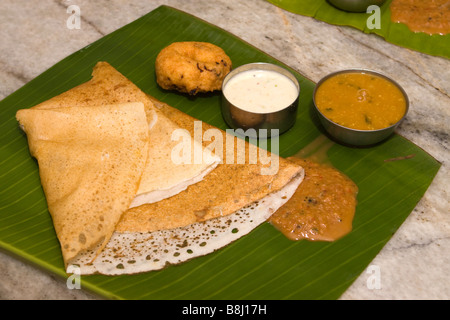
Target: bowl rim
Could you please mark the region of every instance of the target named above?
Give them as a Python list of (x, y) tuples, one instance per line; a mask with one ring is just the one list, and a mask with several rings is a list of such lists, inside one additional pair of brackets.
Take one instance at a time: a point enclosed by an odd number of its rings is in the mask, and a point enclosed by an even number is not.
[[(361, 0), (357, 1), (351, 0), (327, 0), (330, 4), (340, 10), (353, 13), (358, 13), (367, 12), (367, 8), (371, 5), (383, 6), (382, 5), (388, 0)], [(356, 5), (356, 10), (355, 8)]]
[[(301, 89), (300, 83), (294, 73), (282, 66), (273, 63), (267, 62), (252, 62), (250, 63), (242, 64), (231, 70), (224, 78), (222, 82), (221, 89), (221, 94), (224, 99), (230, 104), (231, 104), (236, 108), (242, 111), (250, 114), (261, 115), (267, 115), (279, 113), (291, 108), (293, 104), (297, 104), (296, 101), (298, 101), (300, 95)], [(287, 77), (292, 81), (293, 81), (298, 90), (296, 97), (293, 102), (281, 109), (276, 111), (270, 112), (254, 112), (243, 109), (238, 106), (234, 104), (226, 97), (224, 89), (227, 83), (231, 78), (240, 73), (251, 70), (258, 70), (262, 70), (275, 71), (282, 70), (281, 74)], [(263, 68), (257, 68), (263, 66), (269, 67), (267, 69)], [(243, 68), (245, 70), (239, 70)]]
[[(406, 117), (408, 113), (409, 109), (409, 100), (408, 96), (406, 92), (401, 85), (390, 77), (383, 73), (375, 70), (363, 68), (350, 68), (336, 71), (328, 74), (320, 79), (316, 84), (313, 93), (313, 104), (315, 109), (321, 116), (334, 125), (344, 129), (356, 132), (367, 133), (379, 132), (383, 131), (390, 130), (398, 126)], [(369, 130), (356, 129), (344, 126), (337, 123), (333, 121), (327, 117), (321, 112), (317, 106), (315, 98), (316, 98), (316, 93), (318, 89), (323, 82), (332, 77), (344, 73), (367, 73), (376, 75), (381, 77), (387, 80), (396, 86), (400, 90), (403, 95), (405, 99), (405, 111), (402, 117), (395, 123), (390, 126), (384, 128)]]

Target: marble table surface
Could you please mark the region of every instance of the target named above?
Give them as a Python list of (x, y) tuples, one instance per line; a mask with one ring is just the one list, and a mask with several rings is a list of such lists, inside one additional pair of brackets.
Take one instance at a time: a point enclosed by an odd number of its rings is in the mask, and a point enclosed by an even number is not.
[[(326, 74), (341, 69), (352, 67), (360, 67), (378, 70), (395, 78), (408, 93), (411, 105), (409, 114), (398, 130), (399, 133), (421, 147), (442, 163), (442, 167), (428, 190), (418, 205), (369, 266), (376, 266), (380, 272), (380, 289), (367, 285), (371, 272), (364, 271), (340, 298), (345, 299), (434, 299), (445, 300), (450, 298), (450, 205), (449, 201), (450, 161), (449, 153), (450, 87), (450, 60), (431, 56), (393, 45), (374, 35), (365, 34), (352, 28), (335, 26), (285, 11), (263, 0), (198, 0), (194, 1), (178, 0), (154, 0), (150, 1), (130, 0), (43, 0), (39, 1), (19, 0), (1, 0), (0, 8), (0, 100), (4, 98), (67, 56), (109, 33), (136, 19), (163, 4), (177, 8), (214, 24), (232, 33), (290, 66), (313, 81), (317, 81)], [(12, 256), (5, 252), (0, 252), (0, 299), (96, 299), (101, 298), (81, 290), (69, 290), (64, 281)], [(70, 30), (66, 24), (69, 15), (66, 8), (71, 5), (77, 5), (81, 10), (81, 28)]]

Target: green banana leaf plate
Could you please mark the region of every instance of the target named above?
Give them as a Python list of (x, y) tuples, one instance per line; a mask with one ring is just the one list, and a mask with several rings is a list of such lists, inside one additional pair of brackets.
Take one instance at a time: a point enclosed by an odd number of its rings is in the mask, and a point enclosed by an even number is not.
[(374, 12), (364, 13), (356, 13), (348, 12), (338, 9), (332, 5), (326, 0), (269, 0), (267, 1), (281, 8), (294, 13), (314, 18), (331, 24), (338, 25), (350, 26), (360, 30), (366, 33), (373, 33), (382, 37), (389, 42), (407, 48), (431, 55), (450, 58), (450, 34), (442, 35), (431, 35), (421, 32), (412, 32), (404, 23), (391, 22), (391, 13), (389, 7), (392, 0), (387, 0), (384, 4), (380, 6), (380, 21), (379, 28), (374, 28), (371, 20), (368, 27), (367, 21)]
[[(334, 242), (290, 241), (267, 222), (249, 234), (214, 253), (157, 271), (134, 275), (114, 276), (93, 275), (81, 277), (81, 287), (108, 298), (125, 299), (337, 299), (365, 269), (410, 213), (424, 194), (441, 165), (423, 150), (397, 134), (383, 143), (371, 148), (351, 148), (333, 143), (327, 154), (333, 165), (354, 180), (359, 188), (358, 202), (353, 229), (348, 235)], [(107, 61), (147, 93), (201, 120), (223, 129), (227, 128), (220, 112), (220, 93), (191, 97), (162, 90), (156, 84), (154, 66), (156, 56), (162, 48), (175, 41), (195, 40), (211, 42), (224, 48), (231, 58), (235, 67), (242, 64), (259, 61), (269, 62), (285, 66), (273, 58), (225, 31), (185, 13), (166, 6), (161, 7), (69, 56), (0, 102), (0, 114), (2, 121), (0, 127), (0, 248), (12, 254), (65, 279), (63, 260), (40, 183), (37, 162), (30, 156), (25, 134), (21, 132), (15, 119), (17, 109), (31, 107), (90, 79), (92, 69), (97, 61)], [(324, 134), (311, 112), (314, 83), (291, 69), (299, 80), (301, 89), (298, 118), (295, 126), (279, 138), (279, 151), (281, 156), (291, 156)], [(407, 156), (405, 160), (385, 161)]]

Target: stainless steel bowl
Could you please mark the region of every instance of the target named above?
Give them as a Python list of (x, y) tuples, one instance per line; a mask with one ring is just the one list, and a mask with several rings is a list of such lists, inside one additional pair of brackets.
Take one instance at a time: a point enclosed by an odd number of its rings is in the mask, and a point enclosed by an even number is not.
[[(356, 146), (369, 146), (381, 142), (390, 136), (407, 115), (409, 108), (409, 100), (407, 95), (403, 88), (396, 82), (387, 76), (376, 71), (364, 69), (347, 69), (331, 73), (320, 80), (315, 87), (313, 97), (314, 107), (320, 121), (326, 131), (337, 141), (347, 145)], [(386, 128), (375, 130), (361, 130), (345, 127), (334, 122), (327, 118), (318, 108), (316, 104), (316, 92), (323, 82), (334, 76), (343, 73), (359, 73), (372, 74), (383, 78), (394, 84), (402, 93), (405, 99), (406, 107), (403, 117), (396, 123)]]
[(376, 5), (380, 6), (386, 1), (384, 0), (328, 0), (331, 4), (339, 9), (346, 11), (355, 12), (366, 12), (367, 8), (371, 5)]
[[(270, 63), (257, 62), (243, 65), (231, 71), (224, 79), (222, 85), (222, 96), (221, 109), (224, 120), (232, 129), (243, 129), (249, 137), (254, 137), (261, 136), (261, 132), (267, 133), (267, 137), (274, 136), (272, 129), (278, 129), (278, 134), (282, 134), (291, 128), (295, 124), (298, 106), (298, 102), (300, 90), (300, 86), (295, 76), (290, 72), (284, 68)], [(227, 83), (231, 78), (240, 73), (249, 70), (268, 70), (275, 71), (289, 78), (295, 85), (298, 89), (297, 97), (293, 103), (281, 110), (268, 113), (255, 113), (244, 110), (235, 105), (228, 100), (224, 93), (224, 89)], [(256, 129), (254, 130), (247, 130), (249, 129)], [(266, 130), (260, 131), (262, 129)]]

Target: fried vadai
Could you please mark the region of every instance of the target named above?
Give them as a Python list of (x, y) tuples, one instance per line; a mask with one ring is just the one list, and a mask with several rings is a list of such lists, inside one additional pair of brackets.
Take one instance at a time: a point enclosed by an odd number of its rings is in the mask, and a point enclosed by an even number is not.
[(205, 42), (187, 41), (185, 42), (175, 42), (161, 50), (156, 59), (155, 66), (157, 83), (164, 89), (171, 90), (175, 90), (192, 95), (202, 92), (207, 92), (220, 90), (224, 78), (231, 70), (232, 62), (223, 49), (213, 44)]

